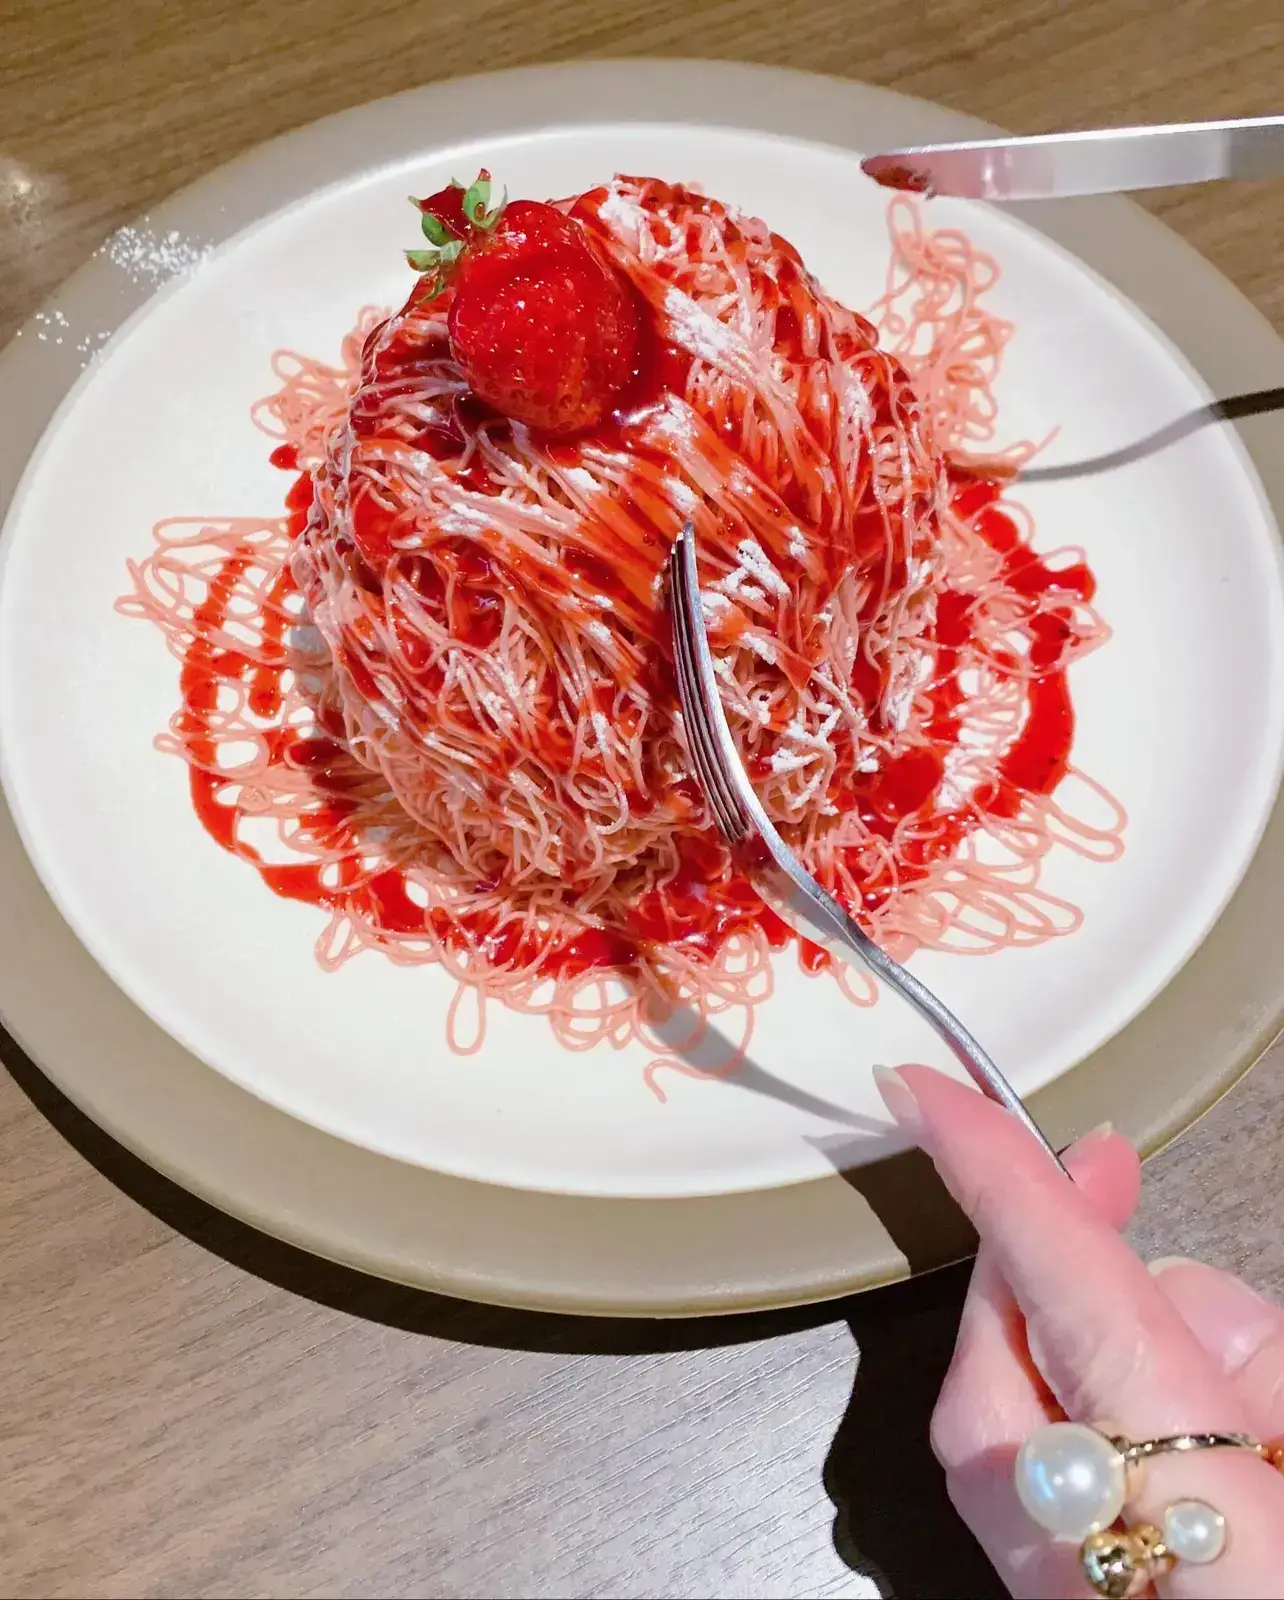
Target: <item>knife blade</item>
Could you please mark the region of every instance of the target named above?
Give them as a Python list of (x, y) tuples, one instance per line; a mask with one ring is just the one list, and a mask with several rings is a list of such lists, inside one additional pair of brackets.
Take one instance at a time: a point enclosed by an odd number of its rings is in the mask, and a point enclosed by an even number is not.
[(1236, 120), (1105, 129), (913, 147), (871, 155), (861, 162), (864, 171), (885, 187), (911, 192), (1004, 202), (1093, 195), (1220, 180), (1260, 178), (1284, 173), (1284, 115)]

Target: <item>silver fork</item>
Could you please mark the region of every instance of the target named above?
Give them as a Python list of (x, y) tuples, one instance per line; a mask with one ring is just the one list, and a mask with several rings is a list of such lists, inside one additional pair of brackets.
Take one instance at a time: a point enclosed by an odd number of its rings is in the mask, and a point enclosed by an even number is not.
[(873, 942), (839, 903), (805, 869), (768, 818), (751, 785), (730, 732), (719, 693), (701, 605), (693, 526), (688, 522), (676, 539), (668, 563), (668, 600), (672, 619), (677, 686), (692, 760), (716, 824), (730, 847), (741, 849), (757, 840), (760, 848), (749, 853), (746, 864), (763, 899), (792, 929), (854, 966), (860, 964), (897, 991), (938, 1033), (983, 1092), (1014, 1115), (1060, 1167), (1059, 1157), (1019, 1097), (987, 1052), (932, 991)]

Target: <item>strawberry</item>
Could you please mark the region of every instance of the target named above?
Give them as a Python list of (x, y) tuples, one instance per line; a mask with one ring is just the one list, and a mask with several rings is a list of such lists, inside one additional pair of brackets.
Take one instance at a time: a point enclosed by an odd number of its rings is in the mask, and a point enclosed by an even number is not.
[(417, 303), (449, 289), (448, 331), (453, 354), (475, 395), (508, 418), (562, 437), (590, 429), (603, 420), (638, 377), (643, 331), (638, 300), (581, 224), (546, 203), (518, 200), (490, 208), (490, 175), (484, 172), (466, 192), (457, 184), (417, 203), (431, 250), (407, 252), (409, 263), (424, 275), (413, 297)]

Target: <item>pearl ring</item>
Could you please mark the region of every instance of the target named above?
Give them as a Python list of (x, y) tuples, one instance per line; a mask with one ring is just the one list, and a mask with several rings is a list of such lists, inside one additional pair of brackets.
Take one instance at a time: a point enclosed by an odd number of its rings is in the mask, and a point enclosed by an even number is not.
[(1216, 1560), (1226, 1544), (1226, 1519), (1216, 1508), (1200, 1500), (1182, 1499), (1165, 1508), (1162, 1529), (1146, 1523), (1132, 1528), (1116, 1528), (1126, 1500), (1136, 1498), (1143, 1463), (1155, 1455), (1224, 1448), (1247, 1449), (1284, 1471), (1284, 1452), (1239, 1433), (1188, 1433), (1134, 1443), (1105, 1428), (1057, 1421), (1036, 1430), (1018, 1453), (1015, 1470), (1016, 1490), (1023, 1507), (1036, 1522), (1056, 1538), (1079, 1543), (1083, 1574), (1097, 1594), (1108, 1597), (1127, 1597), (1180, 1560), (1200, 1565)]

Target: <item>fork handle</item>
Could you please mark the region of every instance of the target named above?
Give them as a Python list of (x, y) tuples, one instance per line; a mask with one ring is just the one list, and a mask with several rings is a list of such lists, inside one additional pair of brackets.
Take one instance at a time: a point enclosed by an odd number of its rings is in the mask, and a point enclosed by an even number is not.
[(990, 1098), (1006, 1108), (1038, 1141), (1053, 1160), (1065, 1171), (1063, 1163), (1019, 1096), (989, 1054), (944, 1003), (912, 973), (891, 958), (849, 918), (848, 938), (859, 947), (853, 964), (862, 963), (908, 1001), (945, 1042), (979, 1088)]
[(988, 1053), (943, 1002), (926, 985), (882, 950), (841, 906), (818, 885), (808, 882), (805, 888), (786, 873), (774, 868), (763, 868), (755, 872), (756, 888), (788, 925), (855, 967), (864, 967), (899, 993), (935, 1030), (983, 1093), (1010, 1112), (1040, 1144), (1050, 1158), (1065, 1172), (1064, 1164), (1012, 1086)]

